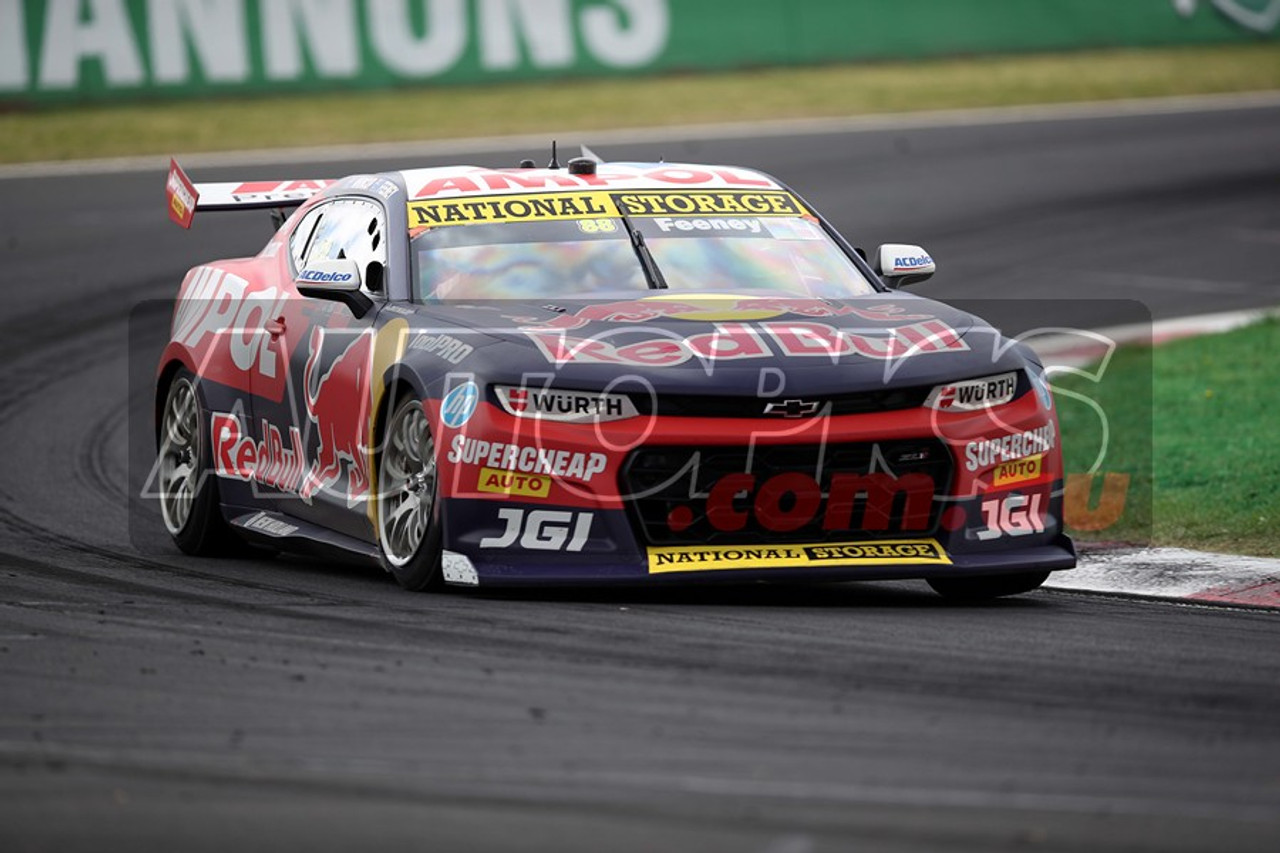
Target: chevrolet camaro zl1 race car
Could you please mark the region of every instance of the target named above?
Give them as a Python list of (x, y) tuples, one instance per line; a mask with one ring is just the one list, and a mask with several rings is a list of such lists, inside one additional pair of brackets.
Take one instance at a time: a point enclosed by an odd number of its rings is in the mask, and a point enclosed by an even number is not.
[(924, 578), (944, 596), (987, 597), (1029, 591), (1076, 559), (1062, 524), (1062, 467), (1056, 416), (1045, 372), (1033, 353), (972, 315), (896, 289), (931, 276), (935, 262), (917, 245), (884, 245), (867, 261), (797, 194), (768, 175), (740, 167), (660, 163), (604, 163), (582, 156), (561, 167), (429, 168), (326, 180), (193, 184), (174, 162), (166, 183), (170, 218), (188, 228), (197, 210), (270, 209), (278, 229), (255, 257), (210, 262), (191, 270), (183, 281), (157, 374), (155, 483), (164, 523), (183, 552), (203, 556), (246, 542), (278, 551), (353, 555), (380, 563), (404, 586), (736, 580), (742, 581)]

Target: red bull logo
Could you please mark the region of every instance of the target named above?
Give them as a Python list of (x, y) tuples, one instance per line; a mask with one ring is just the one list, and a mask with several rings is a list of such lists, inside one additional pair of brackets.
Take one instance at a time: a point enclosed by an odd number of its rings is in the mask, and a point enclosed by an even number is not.
[(370, 483), (368, 467), (369, 380), (373, 336), (369, 331), (357, 334), (319, 379), (315, 379), (323, 348), (325, 331), (317, 326), (311, 335), (309, 356), (304, 368), (303, 389), (308, 416), (315, 425), (320, 444), (298, 494), (308, 502), (317, 492), (329, 488), (341, 478), (344, 461), (347, 468), (347, 502), (351, 506), (368, 495)]
[(568, 330), (579, 329), (593, 322), (624, 323), (642, 323), (660, 319), (671, 319), (704, 322), (764, 320), (789, 315), (811, 318), (853, 317), (876, 322), (913, 322), (933, 319), (932, 315), (908, 313), (902, 306), (890, 303), (865, 307), (833, 304), (824, 300), (795, 297), (774, 297), (760, 298), (715, 294), (692, 294), (678, 298), (663, 296), (585, 306), (573, 314), (563, 314), (542, 323), (531, 324), (523, 328), (538, 330), (545, 329)]
[(956, 330), (939, 320), (930, 320), (917, 323), (863, 333), (814, 322), (786, 321), (760, 323), (754, 326), (743, 323), (717, 323), (714, 331), (685, 337), (660, 336), (618, 344), (600, 337), (581, 338), (568, 335), (563, 330), (523, 329), (548, 361), (554, 364), (593, 363), (656, 367), (680, 365), (692, 359), (720, 362), (779, 357), (817, 357), (832, 360), (854, 355), (884, 361), (934, 353), (965, 350), (969, 348)]
[(262, 439), (256, 442), (248, 436), (239, 416), (235, 414), (216, 412), (211, 416), (212, 457), (216, 474), (220, 477), (254, 482), (270, 488), (288, 492), (296, 492), (303, 478), (304, 457), (300, 432), (295, 426), (288, 429), (289, 443), (286, 447), (280, 429), (262, 419)]

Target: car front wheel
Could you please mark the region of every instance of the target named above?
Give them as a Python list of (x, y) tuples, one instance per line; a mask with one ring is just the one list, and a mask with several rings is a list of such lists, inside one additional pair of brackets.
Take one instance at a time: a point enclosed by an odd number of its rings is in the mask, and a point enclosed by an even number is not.
[(378, 468), (377, 525), (383, 565), (405, 589), (417, 591), (438, 587), (441, 583), (441, 560), (442, 538), (437, 501), (438, 483), (434, 443), (423, 407), (419, 399), (409, 398), (396, 405), (386, 431)]

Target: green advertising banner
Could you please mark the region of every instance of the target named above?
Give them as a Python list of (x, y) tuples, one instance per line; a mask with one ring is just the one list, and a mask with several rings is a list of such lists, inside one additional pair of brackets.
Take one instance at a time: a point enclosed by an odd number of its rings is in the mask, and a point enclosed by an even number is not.
[(1209, 43), (1276, 38), (1280, 27), (1280, 0), (0, 0), (0, 105), (395, 86), (689, 71), (984, 53)]

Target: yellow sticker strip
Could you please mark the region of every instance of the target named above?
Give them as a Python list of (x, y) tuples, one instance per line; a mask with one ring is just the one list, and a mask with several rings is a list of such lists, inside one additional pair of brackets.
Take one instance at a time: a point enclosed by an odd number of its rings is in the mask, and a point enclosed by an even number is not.
[(538, 221), (597, 220), (617, 217), (621, 214), (643, 217), (719, 216), (774, 217), (806, 216), (808, 212), (792, 194), (779, 191), (739, 192), (652, 192), (614, 193), (598, 191), (555, 192), (409, 201), (407, 207), (410, 231), (444, 226)]
[(604, 192), (557, 192), (547, 193), (455, 198), (444, 200), (415, 200), (408, 203), (408, 225), (411, 230), (441, 226), (588, 219), (619, 216), (611, 194)]
[(1038, 479), (1042, 475), (1043, 453), (1021, 459), (998, 464), (994, 469), (993, 486), (1001, 486)]
[(549, 475), (521, 473), (486, 467), (481, 467), (477, 483), (477, 491), (505, 495), (516, 495), (528, 497), (548, 497), (552, 480)]
[(662, 192), (621, 193), (614, 196), (625, 214), (633, 216), (804, 216), (809, 212), (788, 192), (766, 191), (762, 192)]
[(896, 564), (924, 564), (951, 565), (951, 559), (935, 539), (915, 539), (841, 543), (825, 543), (761, 546), (728, 546), (708, 547), (686, 546), (651, 547), (647, 550), (649, 574), (689, 571), (802, 568)]

